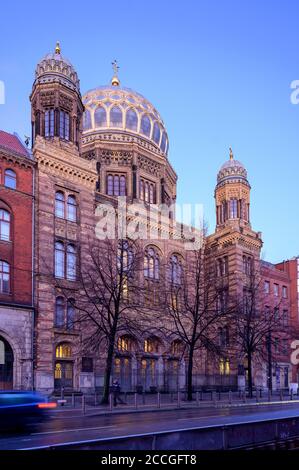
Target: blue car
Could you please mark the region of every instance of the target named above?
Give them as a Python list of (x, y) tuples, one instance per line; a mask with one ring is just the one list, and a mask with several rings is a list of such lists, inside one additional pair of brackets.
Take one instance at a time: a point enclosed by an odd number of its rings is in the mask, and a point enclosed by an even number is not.
[(56, 403), (48, 401), (46, 397), (39, 393), (31, 391), (0, 391), (0, 427), (1, 431), (6, 430), (10, 430), (16, 428), (25, 427), (36, 422), (38, 422), (47, 417), (47, 411), (56, 407)]

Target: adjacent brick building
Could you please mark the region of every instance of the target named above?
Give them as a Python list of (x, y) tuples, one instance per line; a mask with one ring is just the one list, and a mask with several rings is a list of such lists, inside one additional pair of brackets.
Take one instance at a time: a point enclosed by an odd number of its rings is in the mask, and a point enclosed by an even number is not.
[(33, 295), (33, 228), (34, 198), (33, 194), (34, 164), (31, 154), (16, 135), (0, 131), (0, 388), (31, 388), (33, 384), (33, 342), (34, 320)]

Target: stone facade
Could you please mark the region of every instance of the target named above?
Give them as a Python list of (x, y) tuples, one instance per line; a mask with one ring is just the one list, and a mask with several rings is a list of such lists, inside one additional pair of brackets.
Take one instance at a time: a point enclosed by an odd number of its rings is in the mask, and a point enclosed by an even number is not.
[[(84, 331), (72, 326), (73, 300), (79, 287), (76, 275), (79, 263), (85, 263), (89, 243), (95, 239), (96, 209), (102, 204), (116, 205), (118, 196), (125, 196), (127, 204), (142, 203), (146, 209), (158, 204), (164, 204), (172, 235), (176, 228), (175, 211), (177, 176), (168, 159), (168, 137), (162, 118), (152, 104), (140, 94), (121, 86), (117, 76), (113, 77), (111, 86), (99, 87), (81, 96), (77, 73), (68, 60), (63, 57), (58, 44), (54, 53), (46, 55), (38, 64), (31, 94), (33, 155), (36, 168), (34, 179), (35, 195), (35, 212), (24, 219), (23, 235), (34, 232), (35, 316), (33, 314), (31, 290), (22, 285), (26, 277), (15, 274), (13, 280), (22, 288), (17, 292), (23, 293), (22, 302), (28, 303), (29, 308), (0, 304), (0, 335), (10, 347), (14, 358), (12, 387), (33, 387), (45, 393), (50, 393), (61, 388), (86, 392), (102, 388), (106, 351), (91, 353), (86, 358), (79, 349)], [(260, 256), (262, 245), (261, 233), (252, 229), (250, 219), (250, 188), (245, 167), (230, 152), (230, 159), (219, 169), (215, 191), (216, 229), (205, 241), (210, 260), (214, 263), (223, 279), (223, 289), (230, 289), (230, 295), (241, 299), (249, 288), (249, 273), (258, 272), (266, 279), (279, 279), (280, 284), (289, 288), (288, 276), (264, 265), (262, 272)], [(153, 388), (172, 390), (185, 387), (187, 358), (181, 354), (175, 340), (167, 342), (157, 328), (154, 335), (141, 331), (133, 337), (125, 332), (118, 338), (119, 344), (114, 358), (113, 375), (119, 378), (124, 390), (134, 390), (141, 385), (144, 391)], [(241, 384), (240, 365), (246, 366), (244, 357), (235, 357), (228, 346), (227, 355), (218, 365), (203, 350), (195, 357), (194, 382), (195, 387), (236, 387)], [(167, 223), (143, 220), (145, 225), (159, 236), (143, 241), (143, 251), (153, 249), (163, 264), (167, 265), (174, 254), (187, 265), (190, 254), (185, 248), (186, 239), (167, 237)], [(287, 354), (275, 354), (275, 383), (286, 385), (285, 375), (289, 375)], [(267, 363), (262, 366), (255, 366), (254, 379), (256, 385), (267, 387)], [(29, 237), (27, 242), (15, 239), (13, 245), (29, 258), (34, 240)], [(280, 335), (281, 341), (287, 338), (284, 324)], [(30, 164), (22, 167), (26, 173), (33, 163), (30, 159)], [(32, 269), (28, 268), (28, 276), (32, 281)], [(34, 354), (34, 378), (31, 368)], [(7, 249), (0, 243), (1, 254)], [(16, 266), (23, 266), (20, 259)], [(269, 302), (274, 305), (275, 297)]]

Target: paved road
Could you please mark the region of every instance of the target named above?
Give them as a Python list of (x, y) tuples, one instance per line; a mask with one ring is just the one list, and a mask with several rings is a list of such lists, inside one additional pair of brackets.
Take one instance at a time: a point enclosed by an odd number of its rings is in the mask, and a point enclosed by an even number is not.
[(53, 413), (49, 421), (40, 424), (29, 433), (20, 435), (0, 435), (0, 449), (5, 450), (38, 448), (56, 444), (106, 438), (118, 436), (128, 436), (145, 433), (203, 427), (214, 425), (235, 423), (299, 416), (299, 403), (293, 404), (274, 404), (254, 406), (245, 405), (241, 407), (231, 408), (187, 409), (180, 409), (164, 411), (132, 413), (104, 416), (95, 415), (91, 416), (82, 416), (78, 414), (74, 416), (66, 414)]

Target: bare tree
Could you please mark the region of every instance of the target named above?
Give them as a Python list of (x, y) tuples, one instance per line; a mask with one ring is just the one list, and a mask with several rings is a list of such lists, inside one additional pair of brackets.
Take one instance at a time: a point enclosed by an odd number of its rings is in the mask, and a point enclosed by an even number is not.
[(106, 350), (103, 392), (102, 399), (103, 404), (108, 403), (111, 377), (113, 366), (113, 360), (117, 344), (117, 339), (122, 334), (138, 330), (138, 324), (136, 312), (139, 306), (140, 292), (139, 272), (141, 265), (142, 254), (137, 244), (129, 240), (112, 240), (108, 239), (101, 241), (96, 241), (85, 250), (84, 257), (79, 268), (78, 287), (75, 303), (77, 315), (75, 322), (80, 324), (82, 339), (82, 346), (84, 350), (99, 352), (101, 350)]
[(233, 310), (229, 297), (229, 285), (227, 279), (218, 276), (215, 267), (215, 263), (206, 252), (204, 245), (200, 250), (189, 252), (184, 267), (177, 272), (173, 270), (172, 266), (168, 266), (168, 275), (166, 275), (164, 285), (163, 308), (166, 313), (163, 329), (166, 334), (171, 337), (175, 336), (180, 340), (188, 360), (187, 367), (187, 399), (192, 400), (194, 361), (196, 351), (203, 350), (210, 353), (214, 357), (221, 357), (222, 348), (219, 339), (219, 327), (224, 325), (228, 320)]
[(267, 303), (259, 265), (256, 270), (251, 267), (247, 280), (243, 286), (243, 292), (240, 292), (236, 303), (235, 315), (233, 325), (235, 336), (234, 340), (235, 350), (238, 355), (247, 359), (248, 383), (249, 396), (252, 397), (253, 393), (253, 363), (260, 364), (261, 368), (264, 364), (268, 363), (268, 387), (272, 389), (271, 376), (271, 346), (273, 333), (281, 330), (282, 316), (280, 312), (280, 305), (281, 301), (278, 299), (275, 305), (267, 305)]

